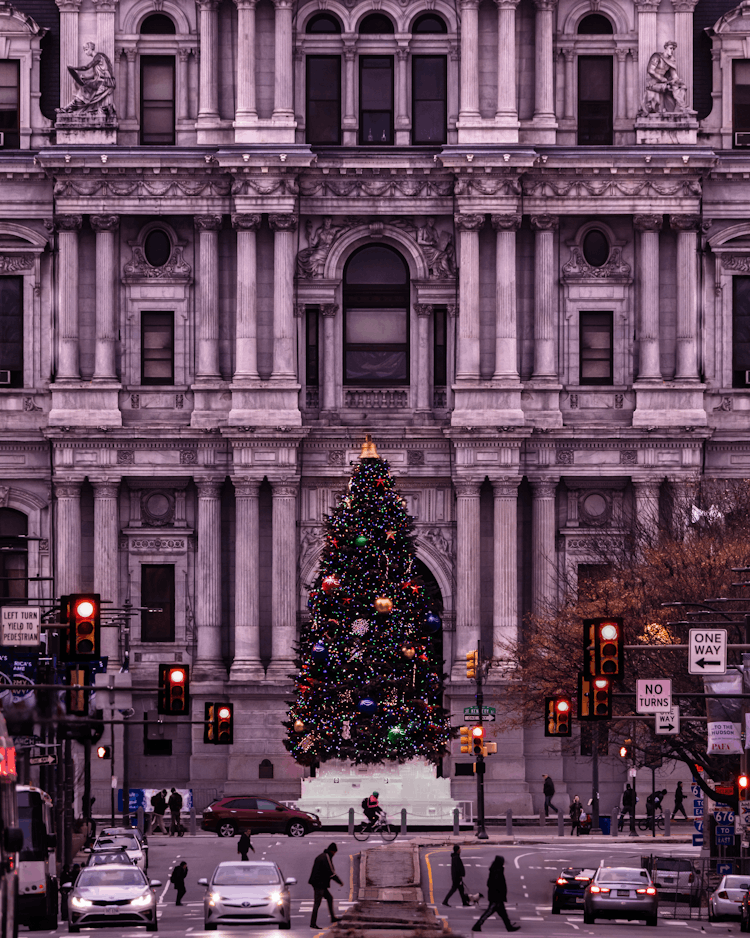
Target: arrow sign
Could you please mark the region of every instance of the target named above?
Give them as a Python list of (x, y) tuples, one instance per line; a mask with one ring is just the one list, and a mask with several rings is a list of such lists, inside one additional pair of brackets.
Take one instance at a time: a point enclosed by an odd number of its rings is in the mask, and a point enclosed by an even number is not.
[(727, 629), (690, 629), (689, 634), (689, 654), (688, 673), (703, 675), (710, 674), (726, 674), (727, 640)]
[(637, 680), (636, 703), (636, 709), (638, 713), (657, 713), (672, 710), (672, 684), (671, 679), (649, 679), (647, 680)]
[(49, 755), (39, 756), (34, 756), (30, 757), (29, 762), (30, 765), (57, 765), (57, 757), (54, 753)]
[(670, 711), (660, 711), (655, 714), (655, 731), (656, 735), (677, 735), (680, 731), (680, 711), (678, 706), (674, 706)]

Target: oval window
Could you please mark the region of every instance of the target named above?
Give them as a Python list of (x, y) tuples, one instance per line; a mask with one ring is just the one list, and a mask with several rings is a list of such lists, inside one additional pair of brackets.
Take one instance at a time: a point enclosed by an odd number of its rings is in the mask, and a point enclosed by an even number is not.
[(582, 248), (584, 257), (586, 261), (590, 266), (599, 268), (605, 265), (609, 257), (610, 251), (609, 242), (604, 233), (597, 229), (591, 229), (584, 237)]
[(154, 229), (147, 236), (144, 243), (144, 252), (147, 262), (154, 267), (163, 267), (168, 261), (170, 257), (172, 249), (171, 241), (167, 234), (161, 229)]

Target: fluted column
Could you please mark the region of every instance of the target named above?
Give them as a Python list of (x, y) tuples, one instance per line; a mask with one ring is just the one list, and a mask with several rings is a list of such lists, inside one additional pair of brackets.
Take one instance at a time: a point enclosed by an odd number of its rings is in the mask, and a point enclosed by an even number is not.
[(554, 72), (553, 49), (553, 22), (557, 0), (533, 0), (536, 9), (535, 26), (535, 98), (534, 121), (554, 122)]
[(237, 101), (235, 121), (238, 125), (257, 118), (255, 68), (256, 70), (256, 56), (255, 21), (257, 0), (235, 0), (238, 12), (237, 29), (238, 33), (237, 82)]
[(296, 636), (296, 613), (297, 583), (296, 576), (298, 552), (296, 521), (296, 504), (298, 485), (297, 480), (271, 480), (272, 494), (272, 659), (267, 676), (277, 682), (286, 679), (290, 672), (294, 656), (294, 643)]
[(57, 380), (80, 380), (79, 343), (79, 256), (78, 233), (82, 223), (82, 215), (56, 215), (53, 220), (58, 233), (58, 290), (59, 328)]
[(559, 225), (559, 217), (548, 215), (531, 216), (531, 225), (535, 232), (534, 295), (534, 363), (533, 378), (557, 379), (557, 281), (554, 245), (555, 232)]
[(118, 253), (117, 236), (120, 220), (118, 214), (90, 215), (90, 223), (96, 234), (96, 335), (94, 381), (109, 382), (116, 380), (115, 346), (117, 335), (117, 286), (119, 281), (118, 272)]
[(125, 48), (125, 52), (127, 67), (127, 118), (134, 121), (139, 120), (136, 105), (136, 81), (135, 72), (136, 48)]
[(638, 380), (661, 381), (659, 306), (659, 235), (662, 225), (662, 215), (635, 215), (633, 220), (635, 229), (640, 232), (638, 259), (639, 313), (639, 365)]
[(198, 120), (218, 121), (219, 117), (218, 106), (218, 86), (217, 77), (218, 55), (218, 0), (197, 0), (200, 12), (200, 56), (199, 79), (199, 103)]
[(196, 564), (195, 622), (197, 634), (197, 648), (194, 675), (196, 681), (225, 677), (225, 669), (222, 659), (221, 624), (222, 620), (221, 609), (221, 481), (217, 479), (195, 479), (198, 496), (198, 538)]
[(521, 223), (521, 216), (517, 214), (491, 215), (492, 225), (496, 232), (496, 298), (495, 343), (496, 347), (494, 380), (518, 384), (519, 380), (517, 357), (516, 263), (516, 235)]
[(628, 50), (624, 48), (616, 48), (617, 72), (617, 107), (615, 115), (615, 119), (624, 120), (627, 118), (627, 101), (626, 97), (627, 83), (627, 62)]
[(293, 101), (293, 73), (292, 30), (293, 0), (273, 0), (275, 9), (275, 59), (274, 82), (274, 103), (273, 118), (291, 121), (294, 119)]
[(294, 283), (295, 234), (298, 221), (297, 216), (290, 214), (270, 214), (269, 224), (274, 233), (274, 319), (273, 378), (295, 379), (295, 335), (293, 311)]
[(416, 392), (416, 410), (421, 411), (430, 411), (430, 390), (431, 384), (429, 370), (429, 325), (433, 310), (433, 306), (429, 304), (415, 304), (414, 308), (417, 315), (417, 369)]
[(177, 110), (176, 117), (178, 123), (188, 120), (189, 116), (188, 103), (188, 92), (189, 88), (188, 65), (190, 50), (185, 48), (178, 49), (177, 64)]
[(219, 321), (218, 298), (219, 285), (218, 266), (218, 233), (222, 224), (222, 216), (218, 214), (193, 216), (198, 238), (197, 308), (198, 319), (196, 326), (196, 378), (218, 379), (220, 375), (219, 364)]
[(484, 215), (480, 214), (467, 215), (457, 214), (455, 218), (455, 226), (459, 230), (460, 244), (460, 268), (459, 272), (460, 308), (458, 338), (457, 379), (477, 380), (480, 374), (479, 337), (479, 232), (484, 224)]
[(676, 57), (678, 75), (687, 85), (686, 95), (687, 108), (692, 108), (693, 94), (693, 37), (694, 33), (693, 20), (693, 13), (698, 0), (671, 0), (674, 13), (674, 39), (677, 44)]
[(56, 501), (55, 531), (56, 543), (56, 570), (55, 595), (59, 596), (79, 592), (81, 587), (81, 543), (82, 539), (80, 498), (82, 482), (78, 480), (59, 480), (54, 482), (54, 489)]
[(342, 121), (343, 130), (351, 132), (357, 129), (357, 118), (355, 106), (355, 69), (356, 47), (355, 41), (345, 39), (343, 45), (345, 66), (344, 113)]
[(113, 62), (115, 58), (115, 14), (118, 4), (118, 0), (93, 0), (93, 5), (96, 11), (96, 51), (103, 53)]
[(564, 57), (564, 72), (565, 76), (564, 97), (564, 118), (572, 121), (575, 117), (575, 101), (576, 97), (575, 76), (575, 65), (576, 55), (574, 49), (570, 48), (561, 50)]
[[(650, 58), (653, 53), (660, 50), (657, 46), (657, 12), (659, 5), (659, 0), (634, 0), (637, 12), (638, 60), (640, 64), (638, 68), (637, 99), (639, 106), (643, 96), (647, 79), (646, 70)], [(679, 75), (684, 80), (685, 76)]]
[[(94, 499), (94, 591), (100, 594), (102, 601), (107, 601), (113, 604), (110, 608), (119, 607), (119, 569), (118, 542), (120, 529), (118, 505), (119, 481), (110, 479), (102, 480), (92, 480)], [(104, 628), (101, 633), (102, 655), (109, 657), (108, 670), (119, 663), (119, 632), (113, 628)]]
[(516, 640), (518, 624), (518, 576), (517, 553), (517, 507), (519, 479), (515, 477), (505, 477), (492, 480), (494, 500), (494, 540), (493, 563), (494, 572), (493, 635), (494, 654), (503, 654), (502, 650)]
[(480, 553), (480, 482), (476, 480), (454, 480), (456, 495), (456, 636), (454, 652), (455, 656), (455, 675), (465, 677), (465, 671), (460, 675), (467, 651), (474, 649), (480, 637), (479, 571)]
[(71, 102), (76, 87), (72, 77), (68, 70), (68, 66), (78, 66), (82, 60), (82, 50), (79, 46), (79, 32), (78, 25), (81, 0), (55, 0), (60, 12), (60, 106), (65, 107)]
[(256, 233), (261, 223), (261, 214), (232, 214), (232, 223), (237, 233), (237, 303), (235, 341), (235, 380), (258, 380), (257, 359), (257, 291), (256, 287), (257, 269)]
[[(409, 107), (407, 100), (407, 71), (409, 60), (409, 49), (404, 47), (398, 47), (396, 54), (396, 78), (397, 100), (395, 130), (408, 131), (410, 127)], [(406, 133), (402, 138), (397, 139), (397, 143), (409, 144), (409, 137)]]
[(461, 98), (459, 116), (459, 121), (470, 120), (476, 120), (480, 119), (479, 104), (479, 82), (478, 59), (479, 40), (478, 23), (478, 12), (479, 0), (460, 0), (461, 18)]
[(556, 526), (555, 517), (555, 499), (557, 480), (548, 478), (531, 480), (532, 494), (532, 612), (536, 615), (540, 615), (554, 608), (556, 601), (557, 577), (555, 543)]
[(518, 64), (516, 60), (516, 11), (519, 0), (495, 0), (497, 6), (498, 62), (497, 102), (496, 121), (505, 124), (516, 124), (518, 120), (517, 105), (517, 80)]
[(338, 304), (322, 304), (319, 309), (323, 322), (322, 400), (321, 404), (322, 410), (330, 412), (336, 410), (336, 387), (337, 383), (336, 366), (335, 322), (339, 307)]
[(698, 236), (701, 220), (700, 215), (670, 215), (670, 226), (677, 231), (677, 320), (676, 379), (686, 381), (698, 381)]
[(230, 672), (230, 680), (235, 681), (263, 678), (263, 670), (260, 659), (259, 576), (259, 495), (260, 479), (235, 478), (234, 483), (236, 511), (235, 540), (235, 601), (234, 658)]

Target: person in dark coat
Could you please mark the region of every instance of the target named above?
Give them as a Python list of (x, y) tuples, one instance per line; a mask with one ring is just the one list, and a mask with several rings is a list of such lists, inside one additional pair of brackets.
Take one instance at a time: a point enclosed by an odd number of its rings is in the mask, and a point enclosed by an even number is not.
[(487, 884), (489, 905), (478, 921), (473, 926), (472, 931), (480, 933), (482, 925), (495, 911), (503, 921), (508, 932), (519, 930), (520, 926), (511, 923), (505, 908), (505, 903), (507, 899), (507, 886), (504, 871), (504, 857), (497, 854), (490, 867)]
[(237, 846), (237, 850), (240, 855), (242, 861), (248, 861), (248, 850), (255, 852), (254, 848), (252, 845), (250, 835), (248, 831), (243, 830), (239, 838)]
[(179, 906), (183, 905), (181, 901), (186, 892), (185, 881), (188, 874), (188, 867), (186, 861), (182, 861), (173, 871), (170, 878), (170, 882), (176, 887), (177, 895), (175, 906)]
[(687, 816), (683, 804), (685, 797), (682, 786), (682, 782), (678, 781), (674, 797), (674, 808), (671, 817), (673, 821), (679, 811), (687, 821)]
[(578, 795), (576, 795), (570, 805), (569, 813), (571, 824), (571, 837), (575, 832), (576, 836), (580, 836), (581, 828), (581, 824), (582, 812), (585, 818), (586, 813)]
[(176, 834), (183, 837), (184, 829), (181, 823), (180, 815), (183, 805), (183, 799), (180, 793), (173, 787), (168, 801), (168, 805), (171, 815), (170, 832), (169, 836)]
[(635, 808), (636, 800), (635, 793), (629, 783), (628, 783), (622, 797), (622, 811), (621, 809), (618, 825), (618, 830), (622, 831), (624, 824), (626, 814), (633, 818), (635, 815)]
[(557, 807), (552, 803), (552, 799), (555, 793), (555, 787), (551, 778), (546, 773), (543, 777), (544, 781), (543, 785), (544, 803), (544, 809), (545, 817), (548, 817), (550, 807), (557, 814), (559, 813)]
[(322, 853), (315, 858), (309, 881), (314, 890), (314, 900), (310, 924), (310, 928), (318, 928), (316, 920), (318, 911), (323, 899), (327, 902), (331, 922), (335, 924), (339, 919), (334, 915), (333, 900), (329, 887), (332, 879), (340, 885), (344, 885), (334, 869), (333, 858), (337, 851), (336, 843), (331, 843)]
[(460, 847), (457, 843), (453, 848), (453, 852), (451, 856), (451, 888), (444, 900), (443, 905), (448, 906), (450, 897), (458, 890), (464, 906), (470, 905), (463, 882), (463, 878), (465, 874), (465, 868), (460, 856)]

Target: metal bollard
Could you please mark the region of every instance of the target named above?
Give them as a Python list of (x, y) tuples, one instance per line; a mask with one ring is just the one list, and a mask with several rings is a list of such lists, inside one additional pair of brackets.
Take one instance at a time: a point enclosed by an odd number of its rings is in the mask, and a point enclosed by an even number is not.
[(664, 836), (668, 838), (671, 834), (671, 817), (668, 811), (664, 815)]
[(405, 835), (407, 832), (407, 811), (404, 807), (401, 810), (401, 822), (400, 831), (401, 835)]
[(348, 812), (348, 832), (349, 836), (353, 836), (354, 826), (354, 809), (350, 808)]
[(544, 828), (546, 825), (546, 818), (542, 809), (540, 809), (539, 819), (539, 823), (540, 827)]
[(513, 830), (512, 809), (508, 809), (506, 812), (506, 835), (513, 837)]
[(618, 837), (619, 829), (619, 804), (613, 807), (611, 814), (610, 831), (611, 836)]
[(459, 836), (460, 830), (460, 813), (458, 808), (453, 808), (453, 836)]
[(191, 807), (190, 811), (189, 820), (189, 832), (192, 837), (196, 836), (197, 832), (197, 825), (196, 812), (195, 807)]
[(136, 813), (136, 824), (137, 828), (141, 834), (144, 834), (144, 823), (145, 825), (144, 809), (142, 806), (138, 806)]
[(564, 835), (564, 813), (558, 810), (557, 817), (558, 836), (563, 837)]

